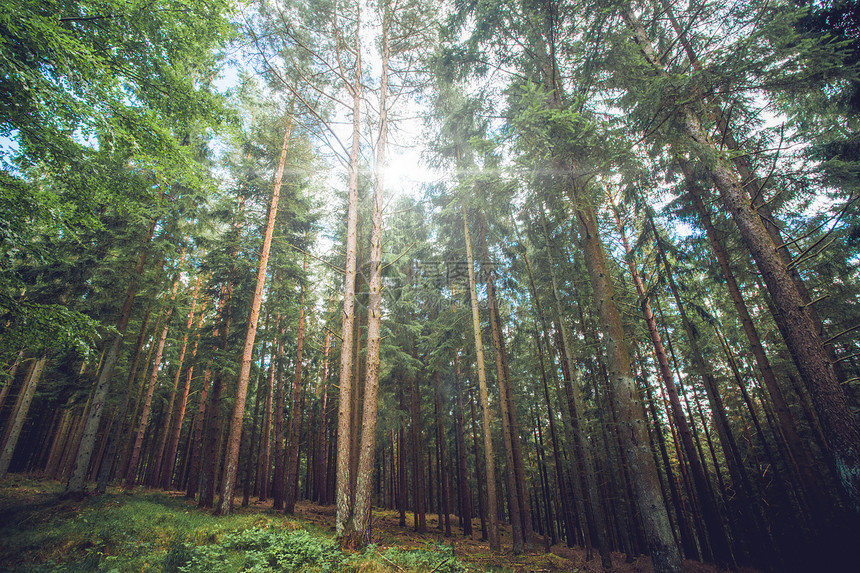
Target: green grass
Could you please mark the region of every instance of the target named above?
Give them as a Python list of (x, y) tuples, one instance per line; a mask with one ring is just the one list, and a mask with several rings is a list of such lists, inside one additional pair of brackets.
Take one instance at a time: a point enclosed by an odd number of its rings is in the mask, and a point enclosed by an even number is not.
[(12, 478), (0, 483), (0, 571), (20, 573), (75, 572), (132, 573), (212, 573), (296, 571), (307, 573), (351, 571), (358, 573), (428, 572), (447, 573), (464, 573), (468, 570), (445, 545), (429, 545), (422, 549), (408, 551), (397, 548), (379, 549), (374, 545), (357, 555), (342, 552), (331, 535), (301, 520), (270, 511), (240, 510), (228, 517), (216, 517), (181, 498), (158, 492), (139, 491), (129, 494), (111, 489), (106, 495), (90, 497), (81, 502), (59, 501), (61, 487), (58, 483)]

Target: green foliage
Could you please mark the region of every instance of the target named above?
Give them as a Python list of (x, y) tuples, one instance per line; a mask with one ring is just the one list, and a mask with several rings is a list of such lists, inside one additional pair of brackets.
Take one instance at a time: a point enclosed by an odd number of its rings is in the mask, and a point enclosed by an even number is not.
[(76, 504), (56, 501), (62, 486), (49, 482), (30, 480), (6, 480), (0, 491), (0, 562), (2, 571), (34, 573), (87, 572), (116, 573), (184, 573), (281, 572), (326, 573), (343, 571), (384, 572), (402, 571), (452, 573), (465, 573), (466, 567), (454, 557), (452, 546), (428, 543), (424, 548), (407, 550), (391, 547), (382, 552), (375, 544), (356, 554), (343, 553), (334, 538), (314, 530), (294, 529), (298, 524), (294, 521), (259, 512), (241, 513), (226, 517), (217, 517), (192, 507), (186, 500), (160, 493), (108, 494)]
[(187, 562), (176, 570), (183, 573), (213, 573), (237, 571), (244, 571), (257, 573), (283, 571), (298, 571), (326, 573), (340, 570), (345, 558), (332, 539), (312, 534), (304, 530), (289, 532), (260, 528), (254, 528), (235, 532), (224, 535), (217, 545), (207, 545), (183, 549), (190, 554)]
[(417, 550), (405, 550), (393, 547), (386, 550), (383, 554), (386, 559), (406, 569), (414, 571), (435, 571), (441, 573), (465, 573), (467, 570), (463, 563), (457, 560), (453, 551), (453, 547), (439, 543), (427, 543), (425, 548)]
[[(14, 342), (17, 347), (34, 349), (56, 347), (75, 349), (83, 357), (88, 359), (94, 346), (93, 341), (101, 328), (100, 322), (86, 315), (56, 304), (40, 304), (28, 301), (18, 302), (9, 299), (4, 293), (0, 292), (0, 337)], [(16, 350), (12, 347), (3, 350)]]

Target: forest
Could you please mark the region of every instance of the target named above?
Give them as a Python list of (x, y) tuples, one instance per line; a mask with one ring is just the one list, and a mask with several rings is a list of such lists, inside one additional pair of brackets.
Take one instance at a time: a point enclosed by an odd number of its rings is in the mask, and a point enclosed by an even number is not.
[[(311, 510), (330, 512), (332, 537), (320, 542), (327, 566), (285, 561), (215, 567), (190, 558), (202, 539), (174, 547), (151, 571), (479, 571), (478, 565), (453, 568), (455, 543), (472, 539), (501, 560), (577, 547), (596, 572), (646, 562), (653, 572), (712, 571), (852, 571), (860, 514), (860, 6), (853, 0), (123, 0), (1, 0), (0, 35), (0, 515), (10, 528), (23, 515), (8, 492), (25, 485), (53, 488), (45, 508), (113, 507), (112, 497), (144, 501), (168, 491), (184, 512), (238, 529), (219, 538), (222, 552), (286, 546), (308, 533), (250, 529), (252, 510), (276, 520)], [(355, 565), (346, 556), (380, 550), (384, 520), (412, 535), (432, 534), (450, 554), (411, 565), (380, 552), (379, 570)], [(20, 571), (118, 571), (110, 546), (91, 543), (85, 568), (68, 544), (64, 562)]]

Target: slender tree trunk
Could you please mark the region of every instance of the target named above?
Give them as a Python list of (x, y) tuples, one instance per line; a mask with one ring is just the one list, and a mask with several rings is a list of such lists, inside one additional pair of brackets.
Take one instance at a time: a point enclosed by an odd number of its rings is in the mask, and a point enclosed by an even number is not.
[(455, 355), (455, 367), (454, 390), (456, 398), (456, 422), (457, 426), (456, 439), (458, 459), (458, 488), (461, 494), (460, 499), (460, 514), (463, 520), (463, 535), (471, 537), (473, 532), (472, 523), (473, 508), (471, 490), (467, 476), (467, 455), (465, 441), (464, 406), (460, 379), (459, 350)]
[(253, 481), (252, 476), (257, 459), (259, 455), (258, 438), (257, 434), (263, 422), (258, 423), (260, 411), (261, 395), (261, 375), (263, 358), (265, 355), (265, 348), (260, 351), (261, 359), (260, 370), (255, 378), (255, 387), (253, 393), (255, 397), (254, 409), (251, 421), (252, 429), (249, 442), (249, 449), (245, 469), (245, 476), (243, 486), (243, 494), (241, 506), (246, 507), (249, 505)]
[[(287, 472), (284, 436), (284, 399), (285, 385), (283, 369), (278, 366), (274, 398), (275, 407), (274, 412), (274, 422), (272, 432), (275, 438), (274, 445), (274, 476), (273, 499), (273, 509), (278, 510), (284, 509), (287, 496)], [(277, 358), (274, 362), (281, 363), (284, 351), (284, 328), (281, 317), (279, 315), (276, 321), (279, 334), (277, 345)], [(268, 483), (268, 462), (263, 476), (260, 480)], [(270, 377), (269, 387), (271, 391), (273, 378)], [(269, 376), (275, 376), (274, 369)]]
[(352, 486), (355, 477), (351, 475), (352, 441), (352, 424), (353, 360), (358, 358), (353, 356), (355, 311), (355, 292), (357, 253), (358, 187), (360, 140), (360, 109), (362, 97), (361, 80), (360, 13), (356, 21), (355, 48), (356, 61), (354, 84), (345, 84), (352, 97), (352, 137), (349, 167), (349, 189), (347, 211), (346, 257), (344, 287), (344, 301), (341, 338), (342, 342), (341, 354), (337, 432), (336, 505), (336, 536), (342, 539), (347, 533), (347, 523), (352, 519), (353, 507)]
[[(681, 128), (706, 164), (708, 171), (739, 230), (742, 241), (751, 254), (766, 285), (776, 310), (774, 319), (803, 381), (809, 390), (827, 440), (843, 493), (850, 504), (855, 518), (860, 512), (860, 430), (849, 408), (846, 396), (833, 369), (818, 330), (807, 312), (807, 304), (791, 274), (791, 268), (780, 256), (779, 247), (770, 236), (756, 208), (752, 205), (741, 180), (727, 160), (722, 157), (688, 104), (678, 107), (678, 120)], [(645, 57), (658, 74), (665, 76), (644, 29), (632, 13), (624, 11), (623, 16), (633, 32)]]
[(147, 329), (152, 307), (151, 303), (149, 303), (141, 324), (141, 328), (134, 352), (129, 364), (128, 378), (124, 392), (125, 396), (117, 414), (117, 422), (112, 429), (107, 448), (99, 475), (96, 489), (97, 493), (102, 494), (106, 491), (107, 483), (115, 467), (118, 474), (121, 468), (120, 460), (116, 459), (117, 450), (124, 434), (123, 426), (126, 422), (126, 415), (133, 391), (140, 355), (146, 340)]
[[(271, 457), (273, 436), (276, 445), (282, 441), (283, 433), (283, 392), (282, 385), (283, 381), (277, 360), (271, 360), (269, 364), (260, 442), (260, 450), (257, 462), (257, 468), (255, 488), (258, 499), (261, 503), (265, 503), (268, 499), (270, 487), (270, 477), (272, 470)], [(276, 461), (275, 467), (278, 474), (274, 480), (274, 493), (273, 508), (277, 510), (283, 509), (283, 488), (279, 489), (279, 485), (283, 478), (282, 469)], [(272, 424), (273, 404), (280, 408), (280, 413), (275, 412), (275, 417), (280, 416), (279, 423), (273, 432)], [(275, 398), (275, 380), (278, 375), (279, 395)], [(278, 341), (278, 352), (282, 351), (283, 343)], [(276, 332), (281, 318), (276, 317)]]
[(573, 374), (576, 370), (573, 360), (573, 351), (571, 337), (565, 322), (554, 263), (549, 244), (549, 235), (542, 206), (541, 221), (544, 233), (556, 311), (556, 319), (561, 337), (566, 365), (564, 385), (567, 398), (573, 440), (577, 458), (578, 475), (585, 484), (588, 507), (584, 506), (585, 500), (581, 495), (576, 497), (582, 498), (579, 510), (589, 525), (586, 535), (586, 545), (590, 547), (590, 540), (594, 537), (599, 549), (603, 566), (608, 569), (612, 567), (606, 527), (600, 503), (592, 453), (582, 427), (583, 421), (583, 410), (580, 390), (578, 381), (573, 379)]
[[(547, 348), (551, 350), (552, 346), (546, 334), (547, 330), (546, 318), (539, 298), (530, 258), (526, 248), (519, 235), (519, 231), (516, 226), (516, 221), (512, 220), (519, 241), (523, 247), (523, 255), (528, 273), (531, 294), (535, 309), (541, 328), (541, 332), (537, 332), (537, 323), (535, 327), (535, 338), (538, 350), (539, 363), (551, 441), (553, 449), (553, 453), (556, 482), (559, 488), (562, 518), (568, 534), (574, 530), (568, 493), (564, 477), (564, 465), (561, 454), (553, 409), (550, 396), (542, 334), (546, 337)], [(550, 363), (553, 372), (556, 372), (554, 358), (550, 355)], [(555, 542), (555, 532), (553, 528), (553, 545)]]
[[(297, 342), (296, 361), (291, 400), (291, 418), (287, 442), (288, 446), (286, 485), (287, 489), (285, 513), (294, 513), (297, 496), (298, 474), (293, 471), (298, 461), (300, 430), (302, 419), (302, 413), (300, 408), (302, 384), (303, 347), (305, 330), (305, 293), (303, 284), (300, 300), (300, 313), (297, 334)], [(307, 258), (305, 257), (303, 268), (305, 275), (307, 272)]]
[(116, 334), (111, 341), (105, 357), (92, 395), (91, 406), (88, 411), (88, 417), (80, 441), (71, 474), (61, 498), (81, 499), (85, 491), (85, 480), (94, 448), (96, 437), (113, 374), (120, 352), (124, 335), (130, 319), (137, 288), (137, 282), (143, 271), (147, 256), (146, 246), (152, 240), (157, 220), (151, 221), (145, 236), (144, 246), (133, 271), (127, 288), (125, 300), (121, 309), (116, 327)]
[(31, 402), (48, 358), (44, 355), (35, 361), (19, 393), (12, 418), (10, 418), (9, 427), (0, 457), (0, 479), (6, 476), (14, 452), (23, 426), (29, 412)]
[(699, 335), (686, 313), (675, 283), (671, 267), (666, 259), (656, 227), (652, 218), (650, 224), (655, 237), (659, 257), (664, 267), (668, 283), (680, 315), (692, 356), (695, 370), (699, 375), (703, 382), (714, 419), (721, 445), (725, 455), (727, 467), (733, 483), (739, 487), (738, 493), (741, 497), (739, 508), (744, 514), (747, 535), (743, 536), (746, 540), (746, 545), (754, 552), (756, 547), (772, 547), (763, 539), (757, 537), (766, 534), (765, 521), (748, 473), (727, 418), (722, 398), (713, 375), (704, 360), (699, 342)]
[(490, 548), (494, 551), (500, 551), (501, 547), (499, 535), (498, 524), (496, 481), (496, 474), (491, 431), (491, 412), (489, 408), (488, 396), (478, 304), (472, 247), (468, 220), (465, 205), (461, 205), (463, 219), (470, 293), (473, 331), (475, 340), (476, 358), (478, 372), (479, 396), (482, 413), (482, 423), (484, 446), (484, 451), (487, 485), (488, 511), (488, 532)]
[(436, 435), (439, 458), (438, 464), (440, 476), (439, 484), (442, 513), (440, 517), (444, 518), (444, 533), (447, 538), (451, 536), (450, 516), (452, 512), (451, 501), (451, 489), (449, 477), (448, 456), (445, 432), (445, 411), (442, 405), (442, 390), (438, 372), (433, 373), (434, 395), (434, 402)]
[[(510, 446), (509, 452), (510, 472), (514, 482), (508, 484), (511, 492), (511, 502), (517, 501), (517, 507), (511, 509), (512, 526), (514, 537), (515, 553), (521, 552), (524, 544), (529, 544), (532, 531), (531, 509), (525, 475), (519, 429), (513, 398), (510, 371), (492, 270), (489, 265), (486, 269), (485, 278), (490, 315), (491, 333), (493, 337), (501, 399), (500, 403), (506, 447)], [(488, 263), (491, 259), (486, 240), (486, 225), (482, 215), (480, 219), (482, 230), (479, 241)], [(516, 542), (518, 537), (520, 544), (518, 548)], [(514, 522), (520, 527), (513, 527)]]
[[(178, 448), (182, 427), (185, 417), (188, 400), (190, 393), (194, 369), (194, 363), (199, 343), (199, 332), (202, 327), (205, 317), (206, 304), (204, 300), (197, 325), (197, 337), (192, 348), (189, 364), (186, 373), (183, 392), (177, 407), (177, 411), (173, 421), (170, 440), (167, 452), (167, 465), (164, 472), (162, 486), (165, 490), (172, 486)], [(190, 320), (193, 316), (196, 299), (195, 296), (189, 316)], [(197, 293), (197, 286), (194, 291)]]
[(609, 200), (613, 210), (617, 227), (627, 259), (628, 268), (638, 295), (658, 365), (660, 375), (669, 397), (672, 415), (680, 434), (682, 443), (690, 466), (694, 487), (701, 506), (704, 521), (717, 563), (723, 566), (735, 567), (734, 560), (716, 503), (711, 492), (702, 462), (697, 454), (690, 429), (683, 411), (653, 311), (644, 286), (632, 256), (630, 246), (617, 209), (610, 196)]
[(615, 302), (613, 286), (593, 209), (579, 196), (583, 191), (572, 181), (575, 209), (573, 215), (579, 226), (580, 238), (608, 358), (609, 377), (621, 432), (624, 454), (633, 478), (636, 501), (644, 528), (655, 572), (682, 572), (680, 553), (676, 544), (660, 488), (655, 464), (650, 449), (644, 410), (636, 388), (620, 315)]
[(422, 421), (420, 409), (420, 393), (418, 375), (413, 372), (411, 379), (410, 408), (411, 412), (412, 432), (413, 481), (414, 495), (414, 526), (416, 532), (423, 533), (427, 532), (426, 521), (426, 511), (425, 504), (426, 500), (425, 481), (423, 462), (423, 455), (424, 445), (422, 437)]
[[(161, 489), (169, 489), (172, 483), (180, 432), (185, 413), (193, 369), (193, 365), (189, 365), (182, 394), (176, 406), (175, 415), (172, 407), (182, 370), (187, 348), (189, 334), (194, 323), (194, 315), (202, 277), (199, 273), (196, 279), (187, 323), (177, 362), (176, 373), (169, 409), (171, 413), (169, 428), (165, 433), (166, 452), (159, 481)], [(198, 330), (202, 323), (205, 310), (205, 304), (199, 321)], [(192, 363), (196, 354), (196, 343), (191, 356)]]
[(276, 218), (285, 162), (293, 124), (292, 112), (290, 109), (278, 167), (275, 177), (273, 193), (269, 209), (255, 287), (242, 356), (235, 400), (227, 445), (227, 453), (220, 487), (218, 515), (226, 515), (232, 511), (233, 498), (238, 472), (238, 461), (245, 401), (250, 373), (252, 357), (266, 277), (269, 255)]
[(20, 364), (25, 352), (22, 348), (18, 353), (15, 360), (6, 373), (6, 382), (0, 390), (0, 411), (2, 411), (7, 399), (12, 386)]
[(318, 427), (320, 443), (317, 468), (315, 472), (316, 484), (316, 500), (321, 504), (329, 502), (327, 488), (329, 469), (327, 451), (328, 453), (328, 365), (331, 337), (330, 330), (326, 335), (320, 384), (321, 388), (320, 418)]
[(486, 541), (488, 538), (488, 532), (486, 512), (486, 506), (488, 505), (485, 500), (483, 487), (484, 481), (484, 477), (480, 462), (479, 451), (479, 439), (477, 433), (478, 418), (476, 414), (475, 399), (471, 386), (469, 389), (469, 401), (471, 413), (471, 428), (473, 447), (473, 452), (475, 460), (475, 472), (476, 478), (479, 518), (481, 525), (481, 541)]
[(143, 404), (140, 421), (125, 478), (125, 487), (131, 487), (135, 485), (143, 441), (149, 422), (152, 400), (160, 368), (167, 336), (169, 325), (174, 309), (173, 305), (180, 282), (180, 275), (185, 253), (183, 253), (179, 263), (178, 273), (173, 285), (171, 293), (170, 305), (165, 314), (161, 333), (159, 337), (152, 367), (152, 371), (147, 388), (147, 392)]
[[(487, 272), (486, 279), (487, 299), (490, 312), (490, 321), (500, 398), (500, 413), (502, 421), (502, 432), (505, 449), (507, 468), (505, 474), (509, 495), (509, 508), (511, 520), (513, 551), (515, 555), (524, 552), (523, 531), (521, 509), (521, 499), (522, 489), (518, 483), (512, 441), (513, 437), (509, 411), (510, 403), (508, 395), (509, 391), (506, 376), (506, 369), (501, 329), (497, 314), (497, 303), (495, 299), (495, 291), (491, 276)], [(486, 244), (484, 250), (486, 254)]]
[(823, 495), (808, 449), (800, 436), (794, 419), (785, 400), (763, 346), (757, 329), (736, 280), (720, 235), (713, 223), (710, 213), (703, 199), (703, 191), (696, 181), (691, 165), (679, 155), (679, 159), (687, 184), (687, 188), (721, 269), (728, 290), (748, 341), (759, 372), (772, 401), (781, 432), (788, 446), (789, 460), (798, 467), (806, 494), (810, 499), (810, 508), (817, 513), (828, 505)]

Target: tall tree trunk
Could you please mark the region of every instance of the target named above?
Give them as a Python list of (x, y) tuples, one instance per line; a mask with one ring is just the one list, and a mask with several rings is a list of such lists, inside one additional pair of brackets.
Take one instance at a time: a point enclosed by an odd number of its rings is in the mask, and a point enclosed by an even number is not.
[(673, 418), (680, 434), (682, 443), (690, 466), (694, 486), (702, 511), (704, 523), (707, 530), (716, 562), (722, 566), (734, 567), (734, 560), (716, 502), (712, 495), (702, 462), (697, 454), (690, 429), (679, 399), (678, 391), (673, 379), (666, 353), (646, 291), (632, 255), (630, 245), (617, 208), (610, 196), (610, 202), (626, 256), (628, 268), (638, 295), (651, 341), (658, 364), (659, 372), (669, 398)]
[[(584, 434), (583, 423), (583, 410), (579, 382), (573, 378), (575, 368), (571, 338), (564, 316), (552, 254), (550, 250), (549, 235), (542, 205), (540, 216), (546, 243), (546, 251), (555, 301), (556, 319), (562, 342), (565, 365), (564, 389), (566, 393), (573, 441), (576, 452), (578, 475), (585, 484), (588, 507), (584, 506), (586, 499), (582, 495), (578, 496), (579, 511), (589, 525), (586, 532), (586, 541), (587, 545), (595, 538), (604, 568), (611, 568), (611, 558), (604, 518), (600, 503), (592, 452)], [(579, 485), (575, 480), (574, 489)]]
[(411, 380), (410, 405), (411, 421), (412, 453), (413, 463), (414, 515), (413, 519), (416, 532), (423, 533), (427, 532), (426, 517), (425, 479), (423, 463), (423, 455), (424, 445), (422, 437), (422, 419), (420, 409), (420, 397), (419, 380), (417, 374), (410, 374)]
[(85, 479), (93, 453), (95, 442), (110, 384), (130, 317), (137, 289), (137, 282), (143, 271), (147, 256), (146, 247), (153, 237), (157, 220), (152, 220), (145, 235), (144, 246), (135, 266), (126, 291), (126, 296), (117, 321), (116, 333), (110, 343), (94, 389), (86, 423), (77, 448), (77, 453), (73, 467), (64, 491), (61, 498), (81, 499), (85, 491)]
[(571, 187), (574, 203), (574, 218), (578, 224), (581, 242), (608, 358), (608, 375), (612, 385), (612, 393), (620, 426), (624, 454), (633, 478), (636, 501), (644, 528), (655, 572), (682, 572), (680, 553), (675, 541), (657, 476), (657, 469), (650, 451), (645, 414), (634, 380), (620, 314), (615, 303), (613, 286), (593, 209), (581, 196), (584, 190), (578, 188), (579, 183), (571, 181)]
[(455, 354), (454, 391), (456, 398), (456, 420), (457, 430), (455, 435), (456, 439), (458, 459), (458, 488), (460, 492), (460, 515), (463, 521), (463, 535), (471, 537), (473, 532), (472, 523), (473, 508), (471, 490), (467, 476), (467, 455), (465, 441), (464, 406), (460, 378), (459, 351)]
[(252, 357), (266, 277), (269, 256), (276, 218), (285, 162), (293, 124), (292, 110), (288, 110), (288, 121), (274, 183), (273, 193), (269, 208), (257, 276), (255, 290), (253, 296), (237, 384), (237, 388), (227, 445), (227, 451), (220, 488), (218, 514), (225, 515), (232, 511), (233, 497), (238, 474), (238, 461), (245, 402), (251, 366)]
[[(555, 417), (550, 396), (543, 340), (542, 336), (546, 337), (546, 345), (550, 353), (552, 347), (547, 334), (547, 322), (539, 297), (530, 258), (526, 247), (523, 243), (516, 225), (516, 221), (512, 217), (512, 222), (523, 251), (523, 256), (528, 274), (531, 296), (540, 326), (540, 332), (536, 331), (539, 325), (535, 325), (535, 338), (537, 346), (541, 378), (546, 406), (553, 452), (555, 476), (560, 495), (562, 517), (568, 536), (574, 529), (569, 498), (564, 473), (564, 463), (561, 455)], [(556, 372), (554, 359), (551, 354), (550, 359), (551, 372)], [(555, 530), (553, 529), (553, 543), (555, 543)]]
[[(285, 513), (294, 513), (297, 496), (298, 474), (294, 471), (298, 460), (300, 430), (302, 419), (302, 413), (300, 408), (302, 383), (303, 349), (305, 330), (305, 289), (303, 284), (300, 299), (300, 313), (297, 334), (297, 342), (296, 361), (291, 400), (291, 418), (287, 442), (288, 446), (286, 482), (287, 493), (286, 498)], [(303, 272), (307, 274), (307, 256), (303, 264)]]
[(475, 398), (471, 386), (469, 389), (469, 401), (471, 413), (471, 427), (473, 451), (475, 462), (475, 470), (477, 491), (479, 518), (481, 525), (481, 541), (488, 540), (487, 514), (486, 507), (488, 505), (485, 500), (483, 487), (484, 481), (484, 477), (480, 462), (479, 449), (479, 439), (477, 433), (478, 420), (475, 407)]
[(174, 301), (180, 282), (180, 275), (185, 253), (183, 252), (177, 271), (177, 275), (172, 288), (169, 305), (164, 317), (162, 329), (158, 341), (147, 390), (142, 409), (141, 416), (130, 460), (125, 477), (125, 486), (130, 487), (135, 485), (144, 436), (148, 427), (152, 400), (161, 364), (170, 321), (174, 310)]
[(522, 519), (521, 488), (518, 483), (512, 444), (512, 432), (509, 409), (510, 404), (504, 361), (501, 327), (498, 321), (494, 287), (491, 276), (488, 272), (486, 277), (487, 300), (490, 313), (490, 321), (500, 398), (499, 402), (502, 425), (503, 442), (505, 449), (507, 468), (505, 473), (509, 496), (509, 507), (511, 522), (513, 551), (515, 555), (523, 552), (524, 545)]
[[(818, 330), (807, 312), (807, 304), (791, 274), (791, 267), (780, 256), (779, 247), (770, 236), (756, 208), (752, 205), (741, 180), (728, 161), (723, 158), (688, 104), (678, 107), (677, 116), (680, 127), (688, 137), (693, 148), (702, 159), (740, 233), (742, 241), (751, 254), (766, 285), (776, 310), (774, 319), (801, 377), (809, 391), (822, 425), (839, 478), (842, 491), (850, 504), (855, 518), (860, 514), (860, 430), (849, 408), (846, 396), (833, 369)], [(666, 74), (653, 51), (650, 41), (643, 27), (632, 13), (623, 10), (623, 17), (635, 35), (638, 44), (649, 64), (661, 75)]]
[[(500, 406), (504, 437), (509, 465), (509, 489), (511, 493), (511, 509), (512, 529), (515, 554), (523, 551), (523, 545), (529, 543), (532, 529), (531, 513), (522, 455), (522, 449), (516, 413), (512, 396), (511, 378), (492, 270), (488, 264), (485, 273), (485, 279), (490, 316), (491, 334), (493, 338), (497, 373), (500, 390)], [(488, 263), (491, 259), (486, 239), (486, 224), (483, 216), (478, 216), (481, 226), (480, 245)]]
[(442, 512), (440, 519), (444, 518), (444, 533), (447, 538), (451, 536), (450, 516), (452, 512), (451, 501), (451, 489), (449, 475), (447, 446), (445, 434), (445, 411), (442, 405), (442, 389), (438, 371), (432, 375), (434, 388), (434, 403), (436, 436), (439, 458), (438, 466), (440, 477), (439, 483)]
[(194, 323), (194, 316), (200, 284), (202, 277), (198, 274), (192, 296), (191, 306), (177, 362), (175, 378), (168, 407), (169, 421), (166, 425), (162, 444), (159, 449), (165, 452), (160, 457), (158, 476), (159, 486), (163, 489), (168, 489), (172, 481), (176, 455), (181, 427), (184, 416), (188, 393), (190, 392), (190, 373), (194, 370), (189, 366), (185, 387), (174, 412), (173, 404), (178, 387), (186, 354), (189, 334)]
[(491, 431), (491, 412), (489, 408), (488, 396), (479, 313), (471, 238), (465, 204), (461, 204), (465, 240), (471, 304), (472, 322), (476, 353), (476, 363), (478, 371), (479, 396), (482, 413), (482, 424), (487, 487), (488, 509), (488, 533), (490, 548), (494, 551), (500, 551), (501, 546), (499, 538), (495, 464)]
[(106, 354), (93, 392), (86, 423), (77, 452), (71, 474), (62, 495), (63, 498), (81, 499), (84, 494), (86, 477), (92, 456), (98, 430), (114, 371), (128, 323), (131, 318), (131, 311), (137, 291), (137, 282), (143, 272), (147, 254), (146, 247), (152, 239), (155, 229), (156, 220), (152, 219), (143, 242), (144, 246), (135, 266), (125, 294), (125, 300), (120, 311), (116, 326), (116, 334), (111, 341)]
[(327, 486), (329, 470), (327, 451), (328, 453), (328, 377), (329, 355), (331, 340), (331, 332), (327, 331), (326, 335), (323, 358), (322, 372), (320, 376), (320, 406), (320, 416), (318, 428), (320, 444), (318, 454), (318, 461), (315, 473), (316, 485), (316, 501), (321, 504), (328, 503)]
[(40, 358), (35, 360), (17, 398), (13, 414), (9, 422), (9, 427), (0, 457), (0, 479), (6, 476), (14, 452), (23, 426), (29, 412), (30, 405), (38, 383), (47, 361), (47, 356), (44, 355)]
[(748, 341), (759, 372), (771, 399), (781, 432), (787, 442), (789, 455), (792, 462), (796, 464), (802, 477), (804, 490), (810, 501), (810, 508), (817, 513), (828, 505), (818, 484), (819, 482), (808, 450), (799, 434), (795, 421), (786, 402), (763, 346), (760, 336), (739, 287), (730, 264), (728, 254), (722, 243), (721, 236), (714, 225), (709, 211), (704, 201), (703, 192), (695, 178), (692, 166), (679, 155), (679, 159), (687, 184), (688, 193), (694, 204), (701, 223), (704, 227), (710, 244), (715, 254), (740, 321)]
[[(283, 368), (277, 366), (277, 381), (274, 390), (274, 421), (272, 432), (275, 438), (274, 443), (274, 476), (273, 499), (273, 510), (283, 510), (287, 499), (286, 458), (284, 436), (284, 399), (285, 385)], [(284, 326), (282, 322), (282, 317), (278, 316), (276, 320), (276, 329), (279, 333), (275, 363), (280, 364), (284, 353)], [(262, 482), (261, 487), (267, 487), (268, 481), (268, 460), (266, 469), (258, 479)], [(270, 374), (270, 392), (275, 374), (274, 369)]]
[(352, 518), (353, 507), (352, 486), (355, 478), (351, 474), (352, 443), (352, 425), (353, 361), (358, 359), (353, 356), (355, 311), (355, 293), (357, 250), (358, 190), (360, 139), (360, 109), (362, 97), (361, 77), (360, 24), (360, 11), (358, 12), (354, 42), (356, 59), (354, 84), (346, 83), (346, 87), (352, 97), (352, 136), (349, 167), (349, 187), (347, 211), (346, 259), (344, 285), (344, 301), (341, 338), (342, 342), (339, 385), (339, 397), (337, 431), (336, 506), (336, 536), (341, 539), (346, 533), (347, 524)]
[[(276, 446), (283, 441), (283, 392), (282, 385), (283, 381), (277, 360), (271, 360), (269, 364), (260, 442), (260, 450), (257, 462), (257, 470), (255, 487), (259, 502), (265, 503), (268, 499), (270, 487), (272, 440), (273, 434)], [(283, 479), (283, 470), (276, 461), (275, 466), (277, 474), (274, 480), (274, 489), (277, 493), (273, 492), (273, 508), (277, 510), (283, 509), (284, 497), (280, 484)], [(274, 411), (275, 417), (280, 416), (279, 423), (274, 431), (272, 427), (273, 403), (280, 409), (280, 413)], [(278, 375), (279, 393), (275, 398), (275, 379)], [(280, 353), (284, 345), (279, 339), (278, 346), (278, 352)], [(280, 321), (280, 317), (276, 317), (276, 332)]]
[(249, 442), (249, 448), (245, 468), (245, 476), (243, 486), (242, 507), (247, 507), (250, 502), (251, 491), (253, 482), (252, 477), (259, 454), (259, 442), (257, 434), (263, 422), (258, 423), (260, 411), (261, 395), (261, 379), (262, 377), (260, 373), (263, 369), (262, 365), (265, 355), (265, 348), (260, 349), (261, 361), (260, 369), (255, 379), (255, 387), (253, 393), (255, 397), (254, 404), (254, 409), (251, 421), (252, 429)]
[(668, 284), (676, 304), (686, 334), (695, 370), (703, 382), (718, 433), (719, 439), (725, 455), (727, 467), (732, 480), (739, 488), (738, 492), (741, 497), (740, 509), (745, 515), (744, 520), (747, 524), (747, 535), (744, 536), (750, 549), (757, 547), (771, 547), (764, 539), (756, 539), (760, 535), (765, 535), (766, 531), (760, 505), (756, 501), (757, 497), (732, 431), (729, 425), (722, 398), (711, 370), (706, 365), (699, 343), (699, 335), (686, 313), (675, 282), (673, 273), (662, 247), (662, 243), (653, 219), (649, 219), (657, 248), (658, 256), (664, 268)]
[[(194, 369), (194, 363), (199, 343), (199, 333), (205, 318), (206, 303), (204, 300), (197, 325), (197, 336), (193, 345), (187, 370), (182, 394), (178, 403), (171, 430), (171, 435), (167, 451), (165, 471), (163, 475), (162, 488), (167, 489), (172, 487), (179, 442), (183, 423), (184, 422)], [(196, 297), (192, 300), (192, 307), (189, 317), (189, 326), (186, 330), (190, 330), (191, 318), (193, 317)], [(183, 340), (183, 348), (187, 340)], [(195, 287), (195, 296), (197, 293), (197, 287)]]
[(124, 435), (123, 427), (126, 422), (126, 415), (133, 391), (140, 355), (146, 340), (147, 328), (153, 304), (149, 303), (141, 324), (141, 328), (134, 352), (129, 363), (128, 378), (124, 392), (125, 396), (117, 414), (117, 422), (111, 430), (109, 441), (99, 474), (96, 490), (100, 495), (106, 491), (107, 483), (115, 467), (117, 472), (121, 471), (121, 464), (117, 464), (120, 460), (116, 459), (118, 446)]

